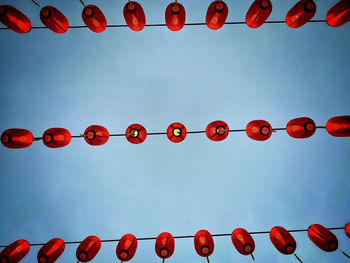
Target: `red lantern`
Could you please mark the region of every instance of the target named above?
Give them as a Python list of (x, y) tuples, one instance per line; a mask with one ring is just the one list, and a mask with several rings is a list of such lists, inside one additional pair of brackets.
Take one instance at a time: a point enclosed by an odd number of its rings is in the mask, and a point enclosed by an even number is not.
[(166, 24), (169, 29), (173, 31), (177, 31), (181, 30), (184, 26), (186, 17), (186, 13), (184, 8), (180, 3), (176, 2), (172, 2), (167, 6), (165, 14), (165, 18)]
[(215, 141), (221, 141), (225, 139), (228, 135), (229, 133), (229, 129), (228, 125), (224, 122), (219, 120), (212, 122), (206, 127), (206, 134), (209, 139)]
[(9, 129), (5, 131), (4, 131), (1, 136), (1, 141), (4, 146), (14, 149), (25, 148), (31, 145), (33, 141), (33, 136), (31, 132), (25, 129)]
[(329, 134), (336, 137), (349, 137), (350, 135), (350, 116), (338, 116), (330, 119), (328, 121), (326, 125), (326, 129)]
[(42, 247), (40, 249), (38, 252), (37, 257), (39, 263), (53, 263), (61, 256), (64, 251), (65, 247), (65, 244), (63, 240), (58, 238), (54, 238), (49, 241)]
[(287, 123), (286, 130), (289, 135), (294, 138), (307, 138), (311, 136), (315, 133), (316, 129), (316, 125), (312, 119), (306, 117), (302, 117), (300, 118), (296, 118), (291, 120)]
[(27, 16), (20, 11), (14, 7), (9, 5), (4, 5), (0, 6), (0, 21), (6, 26), (12, 30), (16, 32), (21, 34), (29, 32), (31, 29), (31, 23)]
[(69, 26), (69, 23), (66, 17), (56, 8), (52, 6), (46, 6), (41, 9), (40, 14), (40, 18), (43, 24), (51, 30), (56, 33), (60, 34), (64, 33), (68, 30)]
[(311, 18), (315, 15), (316, 11), (316, 5), (314, 1), (312, 0), (301, 0), (289, 10), (286, 16), (286, 22), (289, 27), (294, 28), (298, 28), (302, 26), (306, 23), (311, 20)]
[(160, 234), (159, 234), (156, 240), (155, 247), (155, 251), (158, 256), (163, 259), (165, 259), (170, 257), (173, 255), (175, 247), (175, 242), (173, 237), (170, 233), (164, 232)]
[(336, 237), (333, 233), (323, 226), (318, 224), (314, 224), (308, 227), (308, 235), (311, 241), (322, 250), (327, 252), (331, 252), (336, 250), (338, 247), (338, 241)]
[(252, 237), (251, 236), (245, 229), (241, 228), (237, 228), (232, 232), (231, 237), (232, 242), (238, 252), (244, 255), (249, 255), (253, 253), (255, 248), (255, 243)]
[(331, 26), (336, 27), (340, 26), (344, 24), (350, 20), (350, 1), (348, 0), (341, 0), (328, 11), (326, 16), (327, 24)]
[(349, 239), (350, 237), (350, 223), (346, 224), (345, 228), (345, 232)]
[(147, 132), (145, 128), (142, 125), (138, 124), (133, 124), (129, 126), (126, 131), (126, 137), (129, 142), (135, 144), (139, 144), (145, 141), (145, 140), (147, 136)]
[(96, 33), (98, 33), (102, 32), (106, 29), (107, 23), (106, 19), (104, 15), (100, 9), (97, 6), (93, 5), (89, 5), (85, 6), (82, 12), (82, 18), (84, 22), (90, 30)]
[(67, 130), (63, 128), (52, 128), (45, 131), (42, 137), (43, 141), (44, 144), (48, 147), (52, 148), (56, 148), (63, 147), (69, 144), (71, 140), (71, 135), (68, 130)]
[(127, 234), (123, 236), (119, 242), (116, 249), (117, 258), (123, 262), (125, 262), (131, 260), (134, 256), (136, 252), (137, 246), (137, 240), (135, 236), (131, 234)]
[(129, 1), (124, 7), (123, 11), (124, 17), (125, 20), (129, 28), (135, 31), (140, 31), (145, 27), (146, 21), (145, 15), (142, 6), (138, 3), (134, 1)]
[(109, 138), (109, 133), (107, 129), (105, 127), (97, 125), (94, 125), (87, 127), (84, 133), (84, 138), (87, 143), (94, 146), (101, 145), (105, 144), (108, 140)]
[(23, 259), (28, 253), (30, 249), (29, 243), (25, 240), (17, 240), (5, 248), (0, 254), (0, 262), (3, 263), (17, 263)]
[(203, 257), (208, 257), (213, 253), (214, 249), (214, 243), (213, 239), (211, 235), (208, 231), (204, 230), (199, 230), (195, 235), (194, 239), (194, 243), (195, 249), (198, 254), (199, 255)]
[(271, 229), (270, 234), (270, 239), (273, 244), (280, 253), (287, 255), (293, 254), (296, 248), (296, 242), (294, 238), (292, 236), (287, 230), (280, 226), (276, 226)]
[(180, 123), (177, 122), (170, 124), (167, 130), (167, 136), (169, 140), (175, 143), (178, 143), (182, 141), (186, 138), (187, 132), (187, 131), (184, 125)]
[(272, 128), (270, 124), (266, 121), (262, 120), (256, 120), (249, 122), (246, 127), (246, 133), (248, 137), (254, 140), (263, 141), (264, 141), (270, 138), (272, 133)]
[(219, 0), (212, 2), (208, 8), (206, 16), (206, 23), (208, 27), (209, 28), (213, 30), (217, 30), (221, 28), (225, 23), (228, 15), (228, 8), (225, 2), (220, 0)]
[(76, 252), (76, 256), (79, 262), (88, 262), (92, 260), (97, 254), (99, 251), (101, 247), (101, 242), (99, 238), (95, 236), (88, 236), (88, 237), (84, 239), (77, 249)]
[(270, 1), (271, 0), (255, 0), (247, 12), (245, 20), (247, 25), (252, 28), (257, 28), (264, 24), (267, 19), (270, 15), (272, 11), (272, 5)]

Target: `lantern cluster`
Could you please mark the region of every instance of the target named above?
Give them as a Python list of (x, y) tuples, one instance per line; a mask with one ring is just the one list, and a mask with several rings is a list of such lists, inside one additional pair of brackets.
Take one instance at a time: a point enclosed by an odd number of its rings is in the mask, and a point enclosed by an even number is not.
[[(316, 12), (316, 3), (312, 0), (299, 0), (287, 13), (285, 19), (288, 26), (292, 28), (299, 28), (311, 20)], [(31, 23), (28, 17), (14, 7), (9, 5), (2, 5), (0, 8), (0, 21), (9, 28), (18, 33), (26, 33), (30, 31), (31, 27)], [(246, 14), (245, 21), (250, 28), (257, 28), (264, 24), (272, 12), (272, 4), (270, 0), (254, 0)], [(52, 6), (44, 6), (40, 12), (40, 18), (43, 24), (54, 32), (59, 34), (64, 33), (69, 29), (69, 23), (66, 17), (56, 8)], [(137, 2), (133, 1), (129, 1), (125, 5), (123, 9), (124, 18), (126, 23), (131, 30), (138, 31), (142, 30), (146, 24), (146, 19), (144, 11), (141, 5)], [(216, 0), (210, 4), (206, 14), (206, 23), (208, 27), (213, 30), (218, 30), (225, 24), (228, 14), (228, 8), (225, 2), (221, 0)], [(82, 11), (82, 19), (87, 27), (92, 31), (96, 33), (103, 32), (107, 26), (107, 21), (101, 10), (96, 5), (86, 5)], [(165, 18), (166, 26), (172, 31), (179, 31), (184, 27), (186, 20), (186, 12), (184, 6), (180, 3), (176, 1), (169, 4), (165, 11)], [(326, 20), (329, 25), (335, 27), (341, 26), (350, 20), (350, 5), (348, 0), (341, 0), (329, 10), (326, 16)]]

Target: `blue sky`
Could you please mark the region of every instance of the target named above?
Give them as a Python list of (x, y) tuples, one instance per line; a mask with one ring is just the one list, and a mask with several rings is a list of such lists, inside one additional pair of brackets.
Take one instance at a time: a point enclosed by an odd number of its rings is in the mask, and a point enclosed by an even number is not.
[[(74, 135), (79, 135), (91, 124), (103, 125), (112, 133), (123, 133), (131, 123), (140, 123), (150, 132), (166, 131), (169, 124), (176, 121), (181, 122), (190, 130), (203, 130), (210, 121), (223, 120), (233, 129), (244, 128), (250, 120), (265, 119), (275, 127), (284, 127), (290, 119), (305, 116), (312, 118), (319, 125), (323, 125), (333, 116), (350, 114), (349, 68), (350, 64), (350, 23), (338, 28), (332, 28), (322, 23), (313, 23), (296, 30), (281, 24), (269, 24), (255, 30), (243, 25), (228, 25), (214, 32), (204, 26), (184, 27), (180, 32), (171, 32), (166, 27), (146, 28), (140, 32), (133, 32), (127, 28), (109, 29), (100, 34), (73, 28), (61, 36), (48, 30), (33, 30), (24, 36), (8, 31), (0, 31), (0, 47), (2, 51), (0, 113), (1, 131), (11, 128), (27, 128), (37, 137), (51, 127), (65, 127)], [(92, 147), (82, 139), (75, 139), (65, 148), (51, 149), (38, 142), (26, 149), (12, 150), (0, 146), (0, 244), (9, 244), (20, 237), (33, 243), (45, 242), (54, 237), (59, 237), (66, 241), (83, 239), (89, 235), (96, 235), (103, 239), (119, 238), (128, 232), (140, 237), (155, 236), (164, 231), (177, 235), (195, 234), (199, 229), (206, 229), (212, 233), (229, 233), (238, 226), (253, 231), (268, 230), (278, 224), (288, 229), (305, 228), (316, 222), (329, 227), (343, 226), (350, 221), (349, 139), (332, 137), (324, 130), (317, 130), (314, 136), (304, 140), (293, 139), (284, 132), (275, 132), (267, 142), (249, 140), (245, 133), (232, 133), (222, 142), (209, 141), (205, 135), (188, 135), (183, 143), (173, 144), (164, 136), (149, 136), (143, 144), (133, 146), (124, 137), (112, 137), (104, 146)], [(296, 252), (304, 262), (348, 262), (339, 251), (327, 254), (308, 240), (306, 233), (294, 233), (298, 246)], [(255, 236), (257, 262), (297, 262), (293, 256), (283, 256), (274, 248), (267, 235)], [(214, 238), (215, 250), (210, 261), (217, 263), (231, 261), (250, 262), (251, 258), (239, 255), (228, 237)], [(192, 239), (176, 240), (174, 256), (166, 262), (206, 262), (195, 253)], [(105, 15), (109, 24), (123, 24), (122, 6), (127, 2), (104, 0), (85, 2), (98, 5)], [(78, 1), (38, 1), (40, 5), (52, 4), (61, 10), (73, 25), (81, 25), (81, 5)], [(165, 9), (169, 1), (141, 1), (148, 23), (163, 23)], [(211, 1), (183, 0), (188, 22), (202, 22)], [(141, 241), (132, 262), (162, 261), (154, 254), (154, 241)], [(229, 9), (228, 21), (242, 21), (252, 1), (238, 0), (227, 2)], [(12, 4), (29, 16), (33, 26), (41, 25), (38, 8), (29, 1), (15, 0)], [(269, 20), (281, 20), (296, 1), (273, 1), (273, 10)], [(116, 261), (115, 251), (116, 243), (104, 243), (94, 262)], [(327, 11), (336, 1), (317, 1), (318, 8), (314, 19), (324, 19)], [(343, 231), (334, 231), (339, 240), (339, 248), (350, 253), (350, 241)], [(57, 262), (74, 262), (76, 245), (67, 245), (64, 254)], [(33, 247), (23, 262), (33, 262), (39, 247)]]

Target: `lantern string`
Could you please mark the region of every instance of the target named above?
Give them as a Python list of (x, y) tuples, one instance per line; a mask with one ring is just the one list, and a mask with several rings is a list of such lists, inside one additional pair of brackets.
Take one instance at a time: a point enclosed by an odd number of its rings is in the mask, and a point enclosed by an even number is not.
[(82, 1), (84, 0), (79, 0), (81, 4), (85, 7), (86, 6), (84, 2)]
[(254, 262), (255, 260), (255, 258), (252, 252), (251, 254), (250, 254), (253, 260)]
[(210, 263), (208, 255), (206, 258), (208, 263)]
[(162, 259), (162, 263), (164, 263), (165, 259), (163, 257)]
[(40, 6), (36, 1), (32, 0), (31, 0), (36, 6), (40, 7)]
[(295, 254), (294, 255), (297, 259), (299, 262), (303, 263), (301, 259)]
[(345, 256), (350, 259), (350, 256), (348, 254), (341, 250), (341, 251), (343, 254)]

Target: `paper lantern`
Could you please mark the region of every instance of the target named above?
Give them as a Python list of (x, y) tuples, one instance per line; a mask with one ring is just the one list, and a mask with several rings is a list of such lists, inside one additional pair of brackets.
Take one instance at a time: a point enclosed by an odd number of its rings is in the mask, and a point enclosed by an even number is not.
[(145, 15), (142, 6), (138, 3), (134, 1), (129, 1), (124, 7), (123, 12), (124, 18), (129, 28), (133, 30), (134, 31), (140, 31), (145, 27), (146, 21)]
[(225, 139), (228, 135), (229, 133), (229, 129), (228, 125), (224, 122), (219, 120), (212, 122), (206, 127), (206, 134), (209, 139), (215, 141), (221, 141)]
[(272, 11), (272, 5), (270, 1), (271, 0), (255, 0), (251, 6), (250, 7), (246, 15), (245, 20), (247, 25), (252, 28), (257, 28), (264, 24), (267, 19), (270, 15)]
[(220, 0), (219, 0), (212, 2), (208, 8), (206, 15), (206, 23), (208, 27), (209, 28), (213, 30), (217, 30), (221, 28), (225, 23), (228, 15), (228, 8), (225, 2)]
[(107, 129), (105, 127), (97, 125), (94, 125), (87, 127), (84, 133), (84, 138), (87, 143), (94, 146), (102, 145), (106, 143), (108, 141), (109, 137), (109, 133)]
[(336, 237), (333, 233), (323, 226), (318, 224), (314, 224), (308, 227), (308, 235), (311, 241), (322, 250), (326, 252), (330, 252), (335, 251), (338, 247), (338, 241)]
[(89, 5), (85, 6), (82, 12), (82, 18), (84, 22), (90, 30), (96, 33), (98, 33), (102, 32), (106, 29), (107, 23), (106, 19), (104, 15), (100, 9), (97, 6), (93, 5)]
[(175, 242), (173, 237), (170, 233), (164, 232), (160, 234), (159, 234), (156, 240), (155, 247), (155, 251), (159, 258), (165, 259), (170, 257), (173, 255), (175, 247)]
[(79, 262), (88, 262), (92, 260), (97, 254), (99, 251), (101, 247), (101, 243), (100, 239), (96, 236), (88, 236), (87, 239), (86, 237), (78, 247), (76, 251), (76, 256)]
[(129, 126), (126, 131), (126, 137), (129, 142), (135, 144), (139, 144), (145, 141), (145, 140), (147, 136), (147, 132), (145, 128), (142, 125), (138, 124), (133, 124)]
[(42, 247), (40, 249), (38, 252), (37, 257), (38, 263), (53, 263), (61, 256), (64, 251), (65, 247), (65, 244), (63, 240), (58, 238), (54, 238), (49, 241)]
[(296, 248), (296, 242), (294, 238), (292, 236), (287, 230), (280, 226), (276, 226), (271, 229), (270, 234), (270, 239), (272, 243), (280, 253), (287, 255), (293, 254)]
[(165, 14), (165, 19), (167, 27), (172, 31), (177, 31), (181, 30), (184, 26), (186, 18), (186, 13), (184, 8), (180, 3), (176, 2), (172, 2), (167, 6)]
[(31, 145), (33, 141), (33, 136), (31, 132), (25, 129), (9, 129), (5, 131), (4, 131), (1, 136), (1, 141), (4, 146), (14, 149), (25, 148)]
[(231, 239), (233, 244), (239, 253), (243, 255), (249, 255), (253, 253), (255, 249), (255, 243), (252, 237), (251, 236), (245, 229), (242, 228), (238, 228), (234, 230), (231, 235)]
[(31, 29), (31, 23), (28, 17), (20, 11), (14, 7), (9, 5), (1, 5), (0, 8), (0, 21), (6, 26), (10, 29), (16, 32), (21, 34), (29, 32)]
[(316, 5), (314, 1), (312, 0), (301, 0), (289, 10), (286, 16), (286, 22), (289, 27), (294, 28), (298, 28), (302, 26), (306, 23), (311, 20), (311, 18), (315, 15), (316, 11)]
[(167, 136), (169, 140), (175, 143), (178, 143), (182, 141), (186, 138), (187, 132), (187, 131), (184, 125), (180, 123), (177, 122), (170, 124), (167, 130)]
[(40, 14), (40, 18), (43, 24), (51, 30), (56, 33), (60, 34), (64, 33), (68, 30), (69, 26), (69, 23), (66, 17), (56, 8), (52, 6), (46, 6), (41, 9)]
[(17, 263), (23, 259), (28, 253), (30, 249), (30, 247), (29, 243), (25, 240), (21, 239), (14, 242), (5, 248), (0, 254), (0, 262), (3, 263)]
[(296, 118), (291, 120), (287, 123), (286, 130), (289, 135), (294, 138), (307, 138), (311, 136), (315, 133), (316, 129), (316, 125), (312, 119), (306, 117), (302, 117), (300, 118)]
[(346, 224), (345, 228), (345, 232), (349, 239), (350, 237), (350, 223)]
[(43, 143), (48, 147), (52, 148), (56, 148), (63, 147), (69, 144), (71, 140), (71, 135), (68, 130), (67, 130), (63, 128), (52, 128), (45, 131), (42, 137)]
[(264, 120), (255, 120), (250, 122), (249, 122), (246, 127), (246, 133), (248, 137), (254, 140), (260, 141), (264, 141), (270, 138), (272, 133), (272, 129), (271, 124)]
[(204, 230), (199, 230), (195, 235), (194, 239), (194, 243), (195, 249), (198, 254), (199, 255), (203, 257), (208, 257), (213, 253), (214, 249), (214, 243), (213, 239), (211, 235), (208, 231)]
[(330, 119), (328, 121), (326, 125), (326, 129), (329, 134), (336, 137), (349, 137), (350, 135), (350, 116), (338, 116)]
[(327, 24), (331, 26), (336, 27), (343, 25), (350, 20), (350, 1), (348, 0), (341, 0), (328, 11), (326, 16)]
[(136, 237), (131, 234), (127, 234), (123, 236), (119, 242), (116, 249), (117, 258), (123, 262), (125, 262), (131, 260), (134, 256), (136, 252), (137, 246), (137, 241)]

